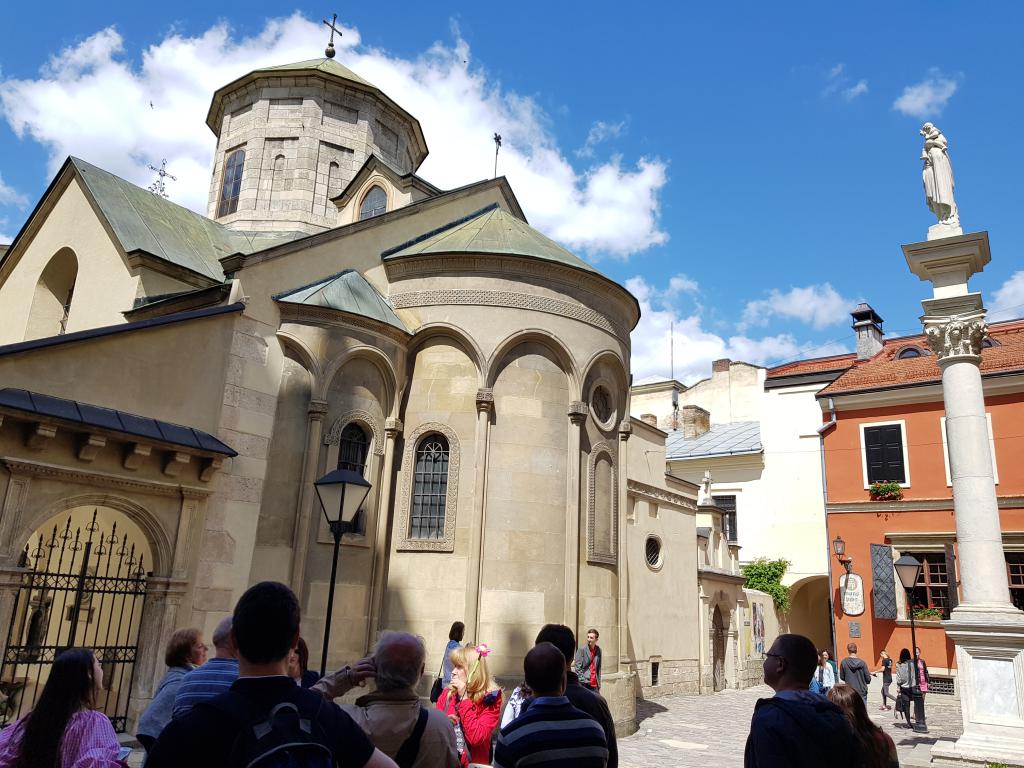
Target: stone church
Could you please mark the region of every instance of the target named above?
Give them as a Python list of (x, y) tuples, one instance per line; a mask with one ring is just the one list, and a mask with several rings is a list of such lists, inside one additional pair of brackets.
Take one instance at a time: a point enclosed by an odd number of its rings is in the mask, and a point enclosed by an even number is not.
[(386, 94), (330, 57), (252, 71), (215, 92), (206, 120), (217, 141), (207, 216), (196, 214), (77, 158), (68, 158), (10, 246), (0, 246), (0, 643), (0, 722), (31, 706), (57, 648), (72, 644), (95, 647), (107, 671), (105, 709), (120, 729), (129, 729), (163, 673), (161, 646), (174, 628), (192, 625), (209, 632), (249, 584), (268, 578), (290, 583), (302, 600), (304, 634), (317, 660), (323, 634), (334, 544), (312, 483), (335, 467), (359, 471), (373, 486), (341, 548), (329, 657), (331, 667), (363, 656), (384, 628), (421, 633), (435, 669), (452, 620), (465, 620), (468, 638), (489, 643), (495, 672), (514, 683), (537, 629), (547, 621), (600, 630), (605, 662), (604, 690), (623, 732), (633, 730), (635, 696), (706, 689), (739, 684), (754, 658), (750, 605), (764, 596), (703, 589), (702, 573), (737, 571), (719, 525), (702, 527), (698, 559), (697, 486), (665, 473), (665, 432), (630, 416), (630, 333), (639, 319), (638, 302), (627, 290), (530, 226), (508, 181), (501, 177), (443, 191), (416, 174), (429, 149), (419, 122)]

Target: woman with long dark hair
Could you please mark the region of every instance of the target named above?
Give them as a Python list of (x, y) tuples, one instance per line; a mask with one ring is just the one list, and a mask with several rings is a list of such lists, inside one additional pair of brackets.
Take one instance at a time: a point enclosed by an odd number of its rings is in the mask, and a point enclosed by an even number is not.
[(860, 744), (864, 758), (864, 768), (900, 768), (895, 744), (891, 737), (872, 721), (868, 715), (866, 707), (859, 693), (847, 684), (832, 688), (828, 695), (829, 700), (841, 710), (848, 720)]
[(905, 727), (911, 727), (910, 703), (912, 702), (914, 683), (913, 664), (909, 648), (904, 648), (900, 651), (897, 669), (897, 679), (898, 695), (896, 703), (896, 713), (905, 717)]
[(118, 760), (119, 742), (109, 719), (95, 708), (103, 678), (102, 669), (91, 650), (73, 648), (60, 653), (54, 661), (49, 676), (32, 712), (0, 732), (0, 768), (120, 768), (123, 764)]

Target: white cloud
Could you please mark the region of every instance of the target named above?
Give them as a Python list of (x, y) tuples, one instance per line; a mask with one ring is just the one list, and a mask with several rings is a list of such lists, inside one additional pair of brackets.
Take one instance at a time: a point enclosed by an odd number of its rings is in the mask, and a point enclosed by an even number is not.
[(21, 207), (27, 206), (28, 198), (6, 183), (0, 173), (0, 205), (15, 205)]
[[(236, 39), (227, 24), (218, 24), (195, 38), (172, 33), (143, 51), (140, 66), (125, 58), (122, 36), (113, 28), (104, 29), (51, 59), (37, 79), (0, 81), (0, 108), (16, 135), (35, 140), (48, 148), (51, 175), (68, 154), (75, 154), (145, 187), (155, 178), (147, 166), (164, 158), (178, 181), (167, 183), (171, 200), (205, 213), (215, 141), (204, 121), (213, 91), (254, 68), (307, 59), (323, 50), (322, 26), (295, 14), (287, 18), (270, 20), (255, 38)], [(575, 169), (558, 146), (547, 116), (532, 98), (508, 91), (471, 62), (469, 45), (458, 34), (451, 45), (437, 43), (413, 60), (361, 45), (359, 31), (345, 27), (336, 59), (376, 84), (421, 121), (431, 152), (419, 173), (445, 189), (489, 177), (493, 171), (493, 131), (504, 136), (498, 171), (508, 177), (533, 224), (550, 236), (589, 255), (624, 257), (668, 241), (660, 223), (660, 192), (667, 181), (667, 163), (647, 156), (628, 162), (619, 156), (583, 169)]]
[(846, 346), (833, 342), (819, 346), (800, 342), (790, 334), (778, 334), (755, 338), (742, 334), (725, 337), (704, 329), (700, 313), (683, 313), (670, 302), (672, 288), (660, 289), (638, 275), (626, 281), (626, 286), (637, 298), (641, 308), (641, 320), (631, 334), (632, 348), (631, 367), (635, 381), (651, 376), (670, 377), (670, 351), (674, 341), (675, 377), (688, 384), (710, 375), (710, 364), (714, 359), (728, 358), (760, 365), (769, 365), (792, 359), (833, 354), (847, 351)]
[(868, 87), (866, 79), (861, 79), (853, 86), (843, 89), (842, 96), (847, 102), (852, 101), (858, 97), (868, 92)]
[(594, 156), (594, 148), (598, 145), (602, 143), (621, 136), (624, 132), (626, 124), (625, 121), (617, 123), (610, 123), (602, 121), (597, 121), (592, 126), (585, 141), (584, 146), (576, 150), (575, 154), (579, 157), (583, 157), (588, 158)]
[(1024, 317), (1024, 271), (1017, 271), (998, 289), (994, 292), (992, 305), (988, 317), (989, 321), (996, 321)]
[(741, 322), (737, 325), (741, 333), (751, 326), (766, 326), (772, 319), (781, 318), (799, 320), (818, 330), (847, 319), (850, 309), (857, 303), (840, 295), (829, 283), (818, 285), (811, 285), (804, 287), (794, 287), (784, 293), (777, 289), (772, 289), (767, 298), (749, 301), (744, 309)]
[(905, 87), (901, 95), (894, 101), (892, 108), (906, 115), (921, 118), (926, 118), (936, 116), (941, 112), (958, 88), (958, 80), (941, 74), (938, 70), (933, 68), (929, 72), (929, 77), (922, 82)]

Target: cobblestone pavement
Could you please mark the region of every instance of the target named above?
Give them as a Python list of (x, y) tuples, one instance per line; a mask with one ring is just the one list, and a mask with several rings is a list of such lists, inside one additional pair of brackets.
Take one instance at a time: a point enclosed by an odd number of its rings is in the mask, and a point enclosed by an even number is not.
[[(677, 766), (681, 768), (742, 768), (743, 751), (756, 699), (773, 695), (767, 685), (744, 690), (728, 690), (708, 696), (674, 696), (637, 703), (638, 733), (619, 741), (620, 768), (653, 768), (657, 766)], [(920, 734), (895, 726), (892, 711), (881, 711), (880, 685), (877, 677), (870, 687), (868, 707), (873, 720), (885, 729), (897, 744), (901, 766), (924, 766), (929, 764), (929, 750), (936, 740), (957, 738), (963, 731), (959, 701), (936, 695), (928, 697), (926, 709), (929, 734)]]

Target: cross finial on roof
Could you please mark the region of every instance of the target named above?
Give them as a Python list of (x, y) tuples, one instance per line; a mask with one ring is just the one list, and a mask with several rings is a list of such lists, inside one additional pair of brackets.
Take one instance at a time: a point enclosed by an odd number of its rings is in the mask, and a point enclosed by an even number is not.
[(157, 195), (166, 198), (168, 197), (164, 180), (166, 177), (176, 182), (177, 178), (166, 170), (166, 166), (167, 160), (163, 158), (160, 169), (149, 163), (149, 169), (157, 173), (157, 179), (147, 189)]
[(336, 13), (332, 15), (332, 20), (329, 22), (324, 18), (323, 23), (330, 28), (331, 32), (329, 42), (325, 50), (326, 57), (333, 59), (335, 55), (334, 38), (336, 32), (340, 38), (342, 34), (341, 30), (336, 27), (337, 14)]

